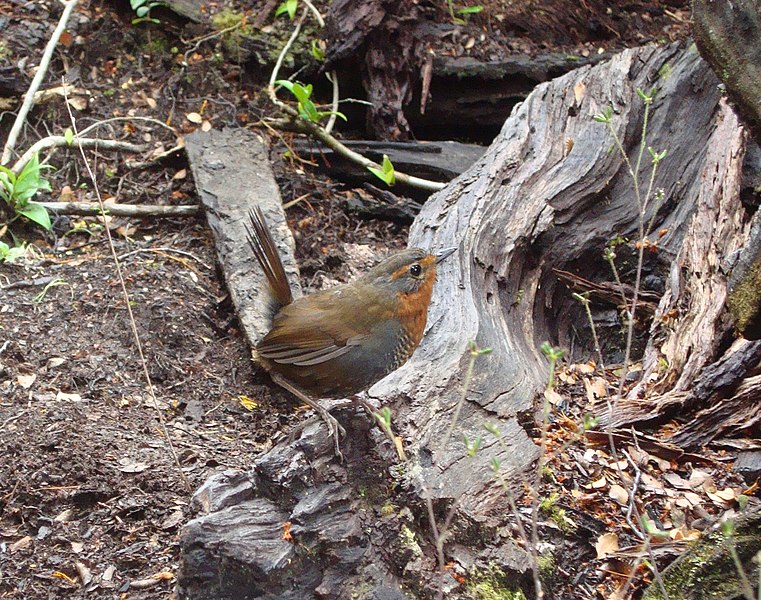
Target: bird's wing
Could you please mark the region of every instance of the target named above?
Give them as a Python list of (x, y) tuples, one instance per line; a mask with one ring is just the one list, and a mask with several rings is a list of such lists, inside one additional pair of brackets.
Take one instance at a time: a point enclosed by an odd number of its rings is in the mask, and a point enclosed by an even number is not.
[(272, 329), (257, 347), (257, 353), (262, 357), (280, 364), (290, 364), (298, 366), (311, 366), (326, 362), (344, 355), (357, 348), (368, 335), (372, 323), (367, 314), (357, 315), (351, 289), (336, 289), (312, 295), (284, 307), (274, 320)]

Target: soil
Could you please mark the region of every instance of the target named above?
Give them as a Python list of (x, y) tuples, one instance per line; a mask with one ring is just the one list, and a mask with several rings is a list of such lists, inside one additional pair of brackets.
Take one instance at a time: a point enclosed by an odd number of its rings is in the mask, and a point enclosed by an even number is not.
[[(102, 219), (60, 216), (50, 236), (30, 227), (15, 227), (13, 234), (31, 244), (25, 260), (0, 265), (0, 598), (170, 598), (179, 562), (177, 535), (190, 516), (190, 494), (211, 475), (228, 468), (243, 468), (304, 418), (304, 410), (255, 370), (217, 268), (212, 239), (203, 219), (107, 219), (130, 300), (126, 303)], [(87, 98), (87, 109), (74, 111), (79, 130), (99, 120), (131, 117), (106, 123), (99, 135), (150, 145), (144, 157), (101, 151), (89, 155), (101, 195), (125, 203), (191, 204), (197, 200), (183, 156), (157, 157), (176, 143), (175, 135), (160, 123), (171, 124), (180, 135), (201, 126), (193, 114), (213, 127), (252, 126), (272, 110), (261, 92), (269, 67), (233, 60), (230, 39), (221, 35), (204, 42), (200, 36), (215, 32), (207, 17), (233, 8), (255, 18), (266, 2), (232, 6), (213, 2), (205, 6), (200, 25), (160, 8), (151, 13), (162, 22), (131, 25), (134, 14), (125, 6), (92, 1), (78, 6), (56, 52), (43, 88), (56, 87), (64, 73), (75, 88), (69, 98)], [(556, 0), (538, 3), (484, 2), (485, 12), (453, 26), (444, 2), (426, 5), (430, 16), (451, 33), (437, 37), (436, 52), (484, 58), (554, 50), (580, 54), (684, 37), (688, 32), (686, 1), (582, 2), (598, 19)], [(305, 287), (322, 287), (355, 275), (356, 244), (376, 255), (405, 246), (406, 226), (382, 221), (360, 221), (342, 211), (343, 185), (312, 173), (309, 166), (272, 151), (284, 203), (301, 199), (288, 210)], [(62, 8), (56, 3), (0, 0), (0, 30), (12, 46), (0, 42), (0, 72), (28, 84)], [(96, 200), (82, 157), (63, 149), (49, 160), (58, 170), (47, 174), (53, 190), (41, 199)], [(17, 147), (24, 149), (49, 132), (60, 133), (73, 125), (60, 96), (33, 111)], [(287, 19), (269, 16), (264, 31), (276, 48), (292, 28)], [(131, 326), (131, 311), (156, 397), (150, 394)], [(13, 119), (5, 112), (0, 123), (3, 140)], [(282, 138), (272, 133), (273, 147)]]

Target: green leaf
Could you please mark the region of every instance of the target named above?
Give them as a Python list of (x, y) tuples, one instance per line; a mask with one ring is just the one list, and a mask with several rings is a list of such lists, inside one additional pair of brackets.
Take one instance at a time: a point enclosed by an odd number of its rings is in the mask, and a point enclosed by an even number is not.
[(483, 11), (484, 7), (481, 5), (473, 5), (475, 6), (466, 7), (458, 9), (456, 12), (461, 15), (468, 15), (477, 14)]
[(133, 11), (145, 4), (146, 0), (130, 0), (130, 5)]
[(370, 172), (390, 186), (394, 185), (396, 180), (394, 168), (388, 156), (384, 154), (381, 170), (376, 167), (367, 167)]
[(298, 6), (298, 0), (287, 0), (279, 5), (275, 13), (276, 17), (281, 15), (287, 13), (291, 21), (295, 16), (296, 11)]
[(10, 247), (6, 244), (0, 240), (0, 261), (4, 261), (10, 263), (15, 261), (22, 257), (25, 253), (26, 249), (23, 244), (14, 247)]
[(150, 7), (146, 6), (141, 6), (136, 9), (135, 13), (136, 13), (138, 17), (144, 17), (149, 13), (150, 9)]
[(325, 52), (323, 48), (322, 48), (317, 40), (313, 40), (311, 45), (310, 52), (311, 54), (317, 61), (322, 62), (325, 60)]
[(44, 207), (38, 204), (31, 203), (17, 210), (18, 213), (41, 226), (48, 231), (51, 230), (52, 226), (48, 212)]
[(305, 86), (297, 82), (293, 83), (292, 92), (299, 102), (305, 103), (310, 101), (313, 89), (313, 85), (309, 84)]
[(71, 146), (73, 143), (74, 138), (74, 134), (71, 128), (67, 128), (64, 133), (64, 137), (67, 144), (67, 145)]
[(313, 102), (311, 100), (307, 100), (304, 102), (299, 102), (298, 107), (300, 115), (306, 120), (315, 123), (319, 122), (320, 118), (320, 114)]

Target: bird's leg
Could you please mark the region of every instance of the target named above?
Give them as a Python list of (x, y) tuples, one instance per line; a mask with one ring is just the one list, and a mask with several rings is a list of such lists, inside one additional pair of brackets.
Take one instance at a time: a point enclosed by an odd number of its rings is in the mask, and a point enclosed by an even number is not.
[(270, 373), (272, 380), (279, 385), (294, 395), (302, 401), (314, 409), (325, 423), (328, 430), (328, 434), (333, 437), (334, 441), (335, 453), (343, 463), (343, 456), (340, 450), (339, 439), (339, 435), (343, 436), (346, 434), (345, 430), (329, 412), (317, 402), (313, 400), (304, 392), (277, 373)]

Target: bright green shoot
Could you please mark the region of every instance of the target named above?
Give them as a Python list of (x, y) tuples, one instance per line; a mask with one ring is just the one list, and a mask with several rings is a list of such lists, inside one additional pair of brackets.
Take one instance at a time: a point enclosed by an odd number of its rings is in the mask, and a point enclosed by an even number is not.
[(298, 0), (286, 0), (280, 4), (276, 10), (275, 15), (276, 17), (286, 13), (292, 21), (295, 16), (298, 5)]
[(321, 120), (334, 114), (346, 121), (346, 116), (338, 111), (319, 111), (314, 103), (311, 99), (313, 88), (312, 84), (304, 85), (298, 82), (293, 82), (286, 80), (277, 80), (275, 83), (291, 92), (298, 102), (298, 110), (299, 114), (304, 120), (318, 124)]
[(395, 185), (396, 179), (395, 171), (393, 165), (387, 155), (384, 153), (382, 165), (382, 168), (372, 167), (367, 167), (370, 172), (383, 181), (389, 186)]
[(51, 230), (51, 221), (46, 209), (40, 205), (30, 201), (40, 190), (51, 191), (50, 183), (42, 177), (42, 170), (54, 168), (48, 165), (40, 165), (38, 155), (35, 154), (18, 175), (6, 167), (0, 165), (0, 196), (12, 211), (13, 216), (10, 223), (22, 216), (38, 224), (47, 230)]
[(150, 17), (150, 11), (157, 7), (166, 6), (165, 2), (150, 0), (130, 0), (130, 4), (137, 17), (130, 22), (135, 25), (146, 21), (155, 24), (159, 24), (160, 20)]

